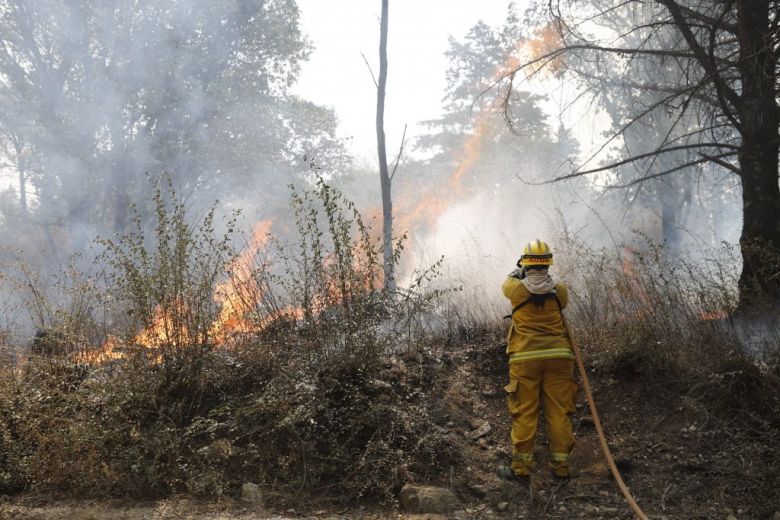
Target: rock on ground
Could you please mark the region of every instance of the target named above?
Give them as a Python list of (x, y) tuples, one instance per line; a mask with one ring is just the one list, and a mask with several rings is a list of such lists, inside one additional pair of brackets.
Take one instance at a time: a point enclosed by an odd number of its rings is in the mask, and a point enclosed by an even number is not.
[(452, 490), (445, 488), (430, 486), (419, 486), (407, 484), (402, 489), (400, 493), (400, 501), (403, 508), (406, 512), (418, 514), (423, 513), (440, 514), (450, 512), (460, 508), (460, 503), (457, 497)]
[(263, 499), (260, 487), (259, 485), (252, 483), (244, 483), (241, 488), (240, 496), (242, 501), (248, 503), (262, 507), (263, 503)]

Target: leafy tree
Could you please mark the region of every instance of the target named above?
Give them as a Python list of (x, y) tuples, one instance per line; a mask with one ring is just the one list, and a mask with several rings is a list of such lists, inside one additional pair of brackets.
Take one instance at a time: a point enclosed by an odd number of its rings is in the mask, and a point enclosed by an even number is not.
[(343, 149), (334, 136), (335, 122), (332, 113), (293, 97), (287, 93), (310, 49), (299, 29), (298, 9), (294, 0), (260, 0), (217, 2), (205, 0), (149, 0), (112, 2), (48, 0), (0, 0), (0, 132), (18, 138), (31, 157), (25, 173), (35, 192), (34, 221), (49, 229), (63, 229), (77, 250), (79, 237), (89, 240), (97, 232), (120, 232), (128, 226), (128, 204), (135, 202), (143, 212), (151, 198), (144, 174), (166, 172), (182, 194), (191, 200), (229, 194), (239, 185), (248, 197), (248, 185), (261, 197), (284, 192), (287, 181), (268, 183), (272, 178), (302, 170), (300, 156), (314, 146), (319, 168), (331, 168), (344, 160)]
[[(691, 2), (684, 0), (658, 0), (650, 4), (633, 0), (584, 3), (562, 0), (549, 4), (550, 27), (557, 32), (558, 45), (534, 60), (529, 60), (508, 72), (507, 79), (520, 72), (565, 62), (562, 77), (582, 82), (585, 87), (618, 88), (631, 95), (632, 105), (615, 137), (624, 136), (626, 130), (650, 119), (662, 109), (672, 114), (671, 131), (663, 132), (650, 151), (596, 168), (577, 168), (573, 173), (555, 176), (554, 181), (613, 169), (629, 162), (647, 161), (638, 183), (678, 173), (710, 162), (739, 176), (743, 205), (743, 226), (740, 241), (744, 264), (740, 279), (742, 304), (749, 303), (750, 289), (759, 287), (773, 295), (780, 295), (780, 282), (776, 254), (780, 249), (780, 188), (778, 184), (778, 153), (780, 149), (780, 87), (778, 83), (780, 28), (777, 14), (780, 8), (776, 0), (742, 0)], [(614, 75), (618, 63), (623, 74)]]
[[(417, 150), (431, 157), (420, 164), (408, 168), (420, 168), (420, 184), (433, 182), (435, 186), (470, 192), (492, 187), (508, 197), (508, 175), (535, 179), (541, 171), (554, 171), (563, 159), (577, 154), (577, 146), (569, 131), (562, 126), (556, 132), (550, 126), (541, 105), (544, 96), (518, 90), (513, 92), (511, 112), (504, 113), (502, 96), (490, 88), (503, 73), (518, 51), (528, 44), (530, 40), (512, 6), (504, 26), (493, 28), (483, 22), (476, 23), (462, 39), (451, 38), (447, 56), (450, 63), (446, 73), (447, 87), (444, 99), (444, 114), (440, 119), (425, 122), (432, 132), (416, 141)], [(529, 186), (517, 185), (512, 191), (517, 193), (529, 190)], [(505, 119), (510, 120), (512, 131), (507, 127)], [(415, 185), (414, 190), (419, 191), (423, 186)]]

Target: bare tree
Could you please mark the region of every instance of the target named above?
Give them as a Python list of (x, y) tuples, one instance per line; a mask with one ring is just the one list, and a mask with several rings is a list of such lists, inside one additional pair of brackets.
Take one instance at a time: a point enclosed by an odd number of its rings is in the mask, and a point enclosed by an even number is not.
[(507, 110), (518, 71), (532, 74), (547, 66), (555, 66), (556, 73), (571, 74), (596, 96), (599, 89), (616, 88), (633, 93), (636, 101), (612, 139), (619, 139), (624, 131), (658, 111), (665, 111), (674, 122), (652, 150), (594, 168), (583, 165), (568, 174), (557, 176), (549, 182), (610, 170), (623, 165), (644, 162), (649, 165), (631, 185), (680, 172), (705, 163), (713, 163), (737, 175), (742, 188), (743, 225), (740, 243), (744, 263), (739, 282), (741, 305), (748, 304), (754, 288), (759, 288), (776, 297), (780, 295), (780, 278), (776, 255), (780, 250), (780, 188), (778, 184), (778, 154), (780, 150), (780, 86), (777, 79), (780, 60), (780, 3), (776, 0), (657, 0), (651, 3), (634, 0), (591, 1), (590, 8), (571, 0), (557, 0), (548, 5), (552, 28), (557, 30), (558, 46), (523, 64), (508, 74)]
[(385, 98), (388, 66), (387, 57), (388, 17), (388, 0), (382, 0), (382, 10), (380, 26), (380, 40), (379, 53), (380, 63), (377, 90), (376, 128), (380, 179), (382, 198), (383, 222), (383, 249), (384, 289), (390, 291), (395, 290), (396, 286), (394, 267), (393, 238), (392, 233), (393, 225), (392, 202), (392, 181), (387, 162), (386, 142), (384, 128), (384, 120)]

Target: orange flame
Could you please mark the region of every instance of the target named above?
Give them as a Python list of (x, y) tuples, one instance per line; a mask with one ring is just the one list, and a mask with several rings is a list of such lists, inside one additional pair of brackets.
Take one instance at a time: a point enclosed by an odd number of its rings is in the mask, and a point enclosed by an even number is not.
[[(267, 219), (255, 224), (250, 244), (229, 267), (230, 278), (215, 288), (214, 301), (221, 306), (218, 316), (208, 330), (208, 336), (215, 344), (224, 346), (237, 334), (262, 331), (268, 325), (252, 315), (264, 294), (252, 272), (256, 256), (267, 243), (273, 222)], [(397, 229), (405, 232), (434, 223), (447, 210), (469, 193), (463, 182), (480, 156), (483, 141), (489, 138), (490, 120), (488, 116), (500, 107), (501, 100), (497, 99), (477, 115), (473, 131), (466, 138), (462, 148), (462, 156), (456, 168), (444, 186), (438, 186), (411, 203), (401, 204), (397, 213)], [(533, 60), (548, 53), (559, 45), (559, 32), (552, 22), (537, 32), (535, 39), (521, 40), (494, 72), (492, 81), (497, 81), (517, 70), (521, 63), (521, 56), (529, 54)], [(184, 325), (175, 325), (173, 318), (158, 307), (150, 327), (138, 334), (134, 339), (135, 344), (150, 348), (163, 344), (181, 345), (193, 341), (192, 333)], [(120, 341), (111, 336), (99, 350), (84, 355), (83, 360), (92, 363), (100, 363), (113, 359), (125, 358), (125, 354), (120, 349)], [(299, 319), (303, 317), (303, 309), (286, 306), (277, 313)], [(563, 66), (563, 61), (557, 58), (546, 65), (555, 72)], [(329, 289), (326, 299), (331, 300), (338, 291), (335, 286)], [(315, 302), (315, 308), (324, 308), (333, 302)], [(373, 281), (366, 280), (366, 291), (373, 287)], [(381, 217), (381, 210), (374, 210), (373, 214)], [(402, 201), (415, 200), (403, 196)], [(176, 309), (177, 313), (187, 309)]]
[[(213, 296), (220, 309), (207, 331), (193, 331), (188, 328), (187, 323), (191, 311), (182, 303), (167, 311), (158, 305), (155, 310), (150, 325), (133, 338), (132, 343), (153, 351), (163, 346), (179, 346), (208, 341), (216, 346), (228, 347), (233, 339), (244, 334), (262, 332), (277, 319), (282, 317), (298, 321), (304, 317), (304, 309), (290, 305), (275, 309), (270, 317), (257, 312), (264, 293), (255, 273), (257, 256), (267, 244), (273, 222), (267, 219), (255, 225), (250, 243), (227, 267), (228, 279), (216, 285)], [(349, 287), (341, 287), (335, 276), (327, 279), (327, 285), (324, 292), (315, 296), (310, 305), (311, 312), (319, 313), (331, 306), (339, 303), (354, 289), (352, 281), (348, 282)], [(80, 353), (77, 358), (81, 363), (100, 364), (113, 360), (126, 358), (126, 353), (122, 349), (123, 342), (111, 335), (99, 349)], [(368, 292), (374, 289), (375, 281), (369, 275), (361, 280), (362, 287), (356, 290)], [(361, 269), (361, 251), (359, 246), (351, 258), (355, 269)], [(324, 268), (335, 267), (336, 257), (331, 255), (324, 259)], [(152, 355), (153, 362), (161, 362), (161, 355)]]
[(473, 133), (469, 135), (463, 146), (464, 153), (460, 163), (449, 179), (444, 188), (428, 194), (408, 207), (401, 206), (397, 220), (399, 228), (402, 232), (411, 231), (416, 228), (432, 224), (458, 200), (462, 199), (466, 192), (463, 183), (463, 178), (479, 158), (482, 140), (487, 126), (485, 118), (479, 118)]
[(95, 350), (83, 350), (75, 354), (74, 358), (77, 363), (83, 363), (93, 365), (103, 364), (112, 360), (124, 359), (127, 355), (121, 349), (121, 343), (119, 339), (114, 336), (109, 336), (100, 348)]
[[(273, 223), (270, 219), (255, 223), (250, 243), (227, 268), (229, 278), (215, 287), (213, 299), (219, 306), (218, 316), (211, 325), (203, 338), (198, 338), (198, 332), (190, 330), (186, 323), (189, 310), (182, 302), (166, 312), (159, 304), (155, 309), (150, 325), (133, 338), (132, 343), (150, 349), (156, 349), (163, 345), (178, 346), (190, 344), (195, 341), (210, 339), (215, 345), (224, 346), (236, 333), (247, 332), (256, 332), (268, 325), (252, 320), (250, 315), (256, 308), (262, 297), (262, 291), (254, 275), (255, 256), (267, 245)], [(123, 342), (115, 336), (109, 336), (99, 349), (81, 352), (76, 355), (76, 361), (91, 364), (101, 364), (111, 360), (124, 359), (126, 355), (122, 348)], [(298, 315), (291, 309), (287, 314)]]
[[(526, 47), (532, 61), (539, 60), (545, 56), (550, 56), (545, 61), (541, 61), (531, 68), (535, 74), (544, 68), (548, 71), (554, 74), (562, 72), (565, 67), (564, 54), (554, 52), (563, 48), (564, 44), (561, 39), (561, 28), (558, 22), (552, 21), (536, 32), (536, 37), (526, 43)], [(515, 70), (518, 66), (514, 66), (512, 70)]]
[(228, 269), (230, 275), (229, 279), (218, 285), (215, 290), (214, 299), (221, 307), (218, 317), (210, 328), (210, 335), (216, 344), (221, 345), (226, 343), (230, 337), (238, 333), (251, 331), (258, 326), (246, 317), (255, 310), (261, 298), (263, 293), (253, 272), (256, 256), (265, 246), (269, 238), (271, 228), (273, 224), (273, 220), (265, 220), (255, 224), (252, 238), (249, 245), (231, 264)]
[(724, 320), (729, 318), (729, 312), (722, 310), (720, 311), (708, 312), (704, 312), (699, 315), (699, 321), (719, 321)]
[(190, 343), (193, 339), (193, 331), (190, 330), (185, 321), (189, 310), (183, 303), (179, 302), (171, 312), (164, 309), (159, 304), (155, 309), (151, 325), (135, 337), (134, 342), (138, 345), (150, 348), (156, 348), (162, 345), (179, 346)]
[(621, 265), (626, 285), (625, 289), (631, 297), (641, 303), (641, 307), (650, 308), (653, 306), (652, 299), (648, 296), (639, 274), (639, 258), (641, 251), (632, 247), (623, 246), (621, 256)]
[[(458, 165), (444, 186), (437, 186), (420, 198), (402, 197), (401, 201), (416, 200), (411, 203), (401, 204), (396, 215), (397, 227), (403, 233), (412, 231), (417, 228), (431, 225), (456, 203), (469, 194), (469, 190), (464, 185), (464, 181), (481, 155), (482, 143), (491, 138), (490, 115), (494, 115), (501, 107), (503, 100), (498, 96), (489, 106), (478, 113), (474, 125), (473, 131), (466, 137), (462, 147), (462, 153)], [(492, 76), (491, 82), (497, 82), (518, 70), (523, 61), (536, 59), (552, 51), (560, 46), (560, 37), (557, 25), (550, 23), (536, 33), (534, 38), (520, 40), (506, 56), (504, 62), (497, 66)], [(562, 58), (556, 57), (545, 65), (552, 72), (560, 71), (563, 66)], [(376, 212), (381, 216), (381, 210)]]

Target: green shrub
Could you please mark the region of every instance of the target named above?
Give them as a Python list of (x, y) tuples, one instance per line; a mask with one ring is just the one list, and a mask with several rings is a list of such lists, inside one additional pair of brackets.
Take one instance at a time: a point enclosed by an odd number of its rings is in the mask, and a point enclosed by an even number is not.
[[(91, 342), (87, 333), (68, 336), (76, 348), (35, 356), (22, 369), (5, 371), (0, 379), (0, 484), (4, 493), (24, 488), (80, 496), (157, 496), (180, 492), (204, 496), (235, 494), (243, 482), (254, 481), (273, 489), (307, 491), (333, 489), (346, 501), (361, 496), (391, 500), (404, 481), (415, 478), (434, 479), (459, 460), (447, 435), (430, 420), (426, 402), (404, 402), (394, 386), (417, 383), (382, 380), (386, 354), (398, 344), (398, 330), (409, 330), (416, 313), (434, 300), (422, 288), (436, 270), (420, 273), (401, 296), (380, 293), (381, 280), (380, 244), (353, 205), (321, 180), (311, 190), (292, 193), (297, 237), (292, 243), (273, 239), (266, 248), (254, 242), (241, 252), (234, 248), (235, 215), (227, 221), (226, 234), (216, 237), (214, 207), (194, 224), (169, 185), (156, 188), (154, 200), (156, 220), (151, 244), (139, 217), (132, 233), (102, 242), (106, 251), (99, 259), (111, 305), (117, 310), (108, 324), (110, 342)], [(223, 323), (226, 297), (239, 298), (230, 302), (230, 334), (214, 329)]]

